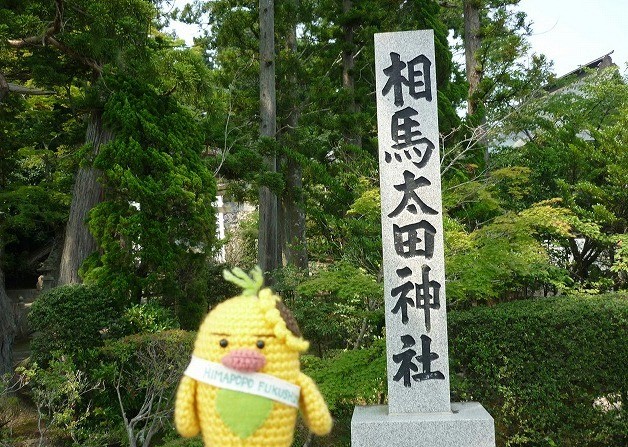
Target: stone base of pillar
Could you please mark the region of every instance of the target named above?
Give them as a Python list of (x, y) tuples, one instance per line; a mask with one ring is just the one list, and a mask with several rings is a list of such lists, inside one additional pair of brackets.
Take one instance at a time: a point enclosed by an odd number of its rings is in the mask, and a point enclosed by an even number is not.
[(364, 406), (355, 408), (351, 423), (351, 447), (495, 447), (494, 419), (479, 403), (473, 402), (451, 404), (452, 413), (391, 414), (388, 414), (388, 406)]

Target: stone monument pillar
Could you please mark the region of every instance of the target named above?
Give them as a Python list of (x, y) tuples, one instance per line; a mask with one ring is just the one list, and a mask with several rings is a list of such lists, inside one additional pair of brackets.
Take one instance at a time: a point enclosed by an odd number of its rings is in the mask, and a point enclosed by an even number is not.
[(388, 389), (388, 406), (356, 407), (351, 423), (353, 447), (495, 447), (494, 420), (479, 403), (450, 403), (443, 236), (437, 98), (433, 30), (375, 34), (376, 83), (382, 227)]

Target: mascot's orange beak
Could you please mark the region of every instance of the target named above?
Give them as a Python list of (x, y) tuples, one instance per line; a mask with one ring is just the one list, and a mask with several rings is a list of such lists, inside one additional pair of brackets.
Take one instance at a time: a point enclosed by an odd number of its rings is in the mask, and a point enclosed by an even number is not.
[(257, 372), (263, 368), (266, 362), (265, 356), (256, 351), (242, 348), (233, 350), (223, 357), (221, 361), (224, 366), (242, 372)]

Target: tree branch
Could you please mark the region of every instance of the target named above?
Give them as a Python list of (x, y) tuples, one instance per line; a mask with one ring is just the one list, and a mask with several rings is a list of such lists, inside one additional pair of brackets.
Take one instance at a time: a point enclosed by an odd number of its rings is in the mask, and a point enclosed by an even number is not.
[(42, 96), (47, 95), (52, 95), (56, 94), (56, 91), (42, 90), (26, 87), (11, 83), (8, 83), (8, 91), (20, 94), (35, 96), (40, 95)]
[(45, 45), (46, 39), (60, 31), (61, 27), (63, 12), (63, 0), (55, 0), (55, 6), (56, 8), (55, 17), (50, 27), (46, 29), (42, 35), (32, 36), (26, 38), (16, 39), (9, 39), (8, 44), (14, 48), (23, 48), (28, 46)]
[(43, 46), (50, 45), (66, 55), (78, 61), (91, 68), (99, 74), (102, 73), (102, 67), (98, 62), (79, 53), (58, 40), (54, 36), (62, 29), (63, 7), (64, 3), (63, 0), (55, 0), (56, 11), (54, 19), (50, 27), (45, 30), (41, 35), (32, 36), (18, 39), (8, 39), (7, 42), (10, 47), (17, 49), (34, 46)]

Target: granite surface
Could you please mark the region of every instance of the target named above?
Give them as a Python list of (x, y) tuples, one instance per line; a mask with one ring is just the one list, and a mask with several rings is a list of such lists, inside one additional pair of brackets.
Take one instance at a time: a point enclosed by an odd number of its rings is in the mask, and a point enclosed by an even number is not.
[(389, 414), (387, 406), (355, 407), (351, 425), (351, 447), (495, 447), (494, 421), (487, 411), (478, 403), (472, 402), (465, 403), (451, 403), (451, 412), (437, 413), (407, 414)]
[(413, 31), (375, 34), (375, 56), (381, 203), (388, 388), (390, 410), (395, 413), (444, 412), (449, 411), (450, 399), (442, 212), (437, 100), (433, 30)]

